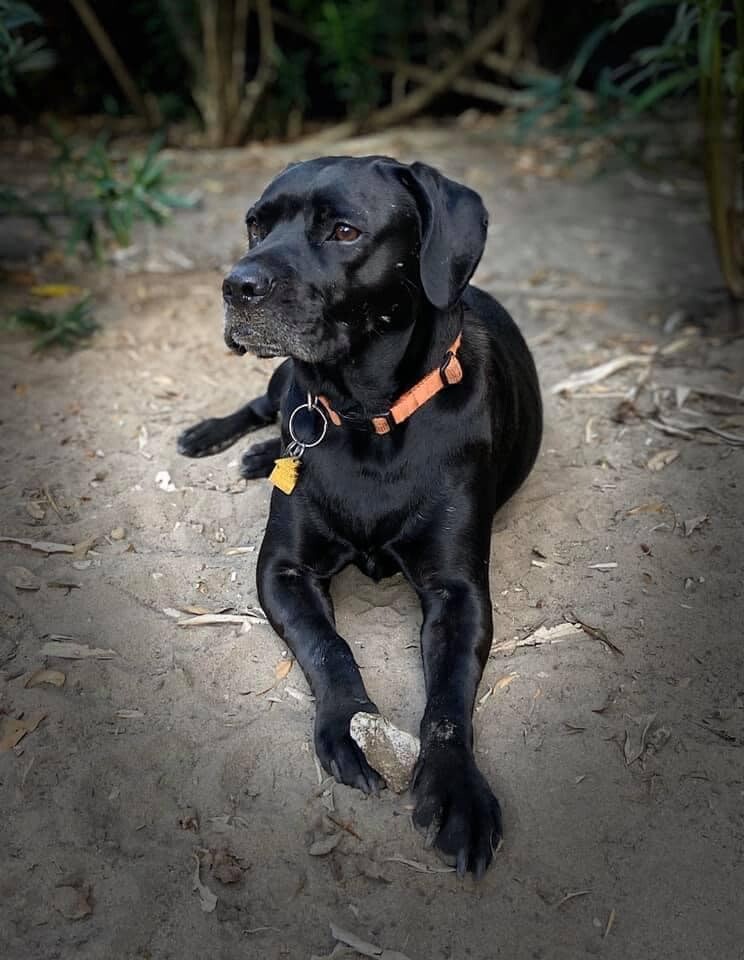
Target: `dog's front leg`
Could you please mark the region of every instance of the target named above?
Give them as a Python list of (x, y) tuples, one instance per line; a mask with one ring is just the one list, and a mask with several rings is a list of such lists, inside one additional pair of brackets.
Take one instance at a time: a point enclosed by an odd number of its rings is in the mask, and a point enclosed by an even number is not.
[(430, 561), (426, 562), (427, 572), (409, 568), (408, 573), (421, 599), (424, 617), (421, 632), (422, 653), (427, 695), (427, 702), (421, 725), (421, 752), (414, 774), (412, 789), (415, 802), (414, 823), (426, 838), (427, 846), (436, 846), (451, 865), (455, 865), (460, 876), (471, 870), (479, 878), (488, 866), (501, 835), (500, 806), (474, 759), (472, 716), (477, 687), (489, 652), (492, 636), (492, 616), (488, 585), (487, 559), (483, 559), (469, 577), (463, 575), (474, 563), (455, 564), (458, 574), (449, 578), (442, 572), (432, 573)]
[(370, 767), (361, 751), (350, 737), (350, 718), (359, 711), (379, 712), (370, 700), (351, 650), (346, 642), (336, 631), (332, 603), (329, 593), (329, 577), (316, 575), (286, 549), (286, 537), (283, 544), (267, 533), (259, 558), (257, 579), (260, 602), (272, 626), (293, 652), (305, 675), (316, 699), (315, 749), (323, 768), (340, 782), (376, 795), (385, 784), (378, 773)]

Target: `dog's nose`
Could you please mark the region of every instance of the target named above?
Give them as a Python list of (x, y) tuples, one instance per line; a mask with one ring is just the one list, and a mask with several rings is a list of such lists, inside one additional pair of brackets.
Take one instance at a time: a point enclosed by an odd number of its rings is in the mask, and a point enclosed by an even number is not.
[(224, 280), (222, 289), (224, 298), (228, 303), (249, 302), (254, 303), (266, 297), (271, 291), (274, 281), (267, 271), (258, 264), (238, 264)]

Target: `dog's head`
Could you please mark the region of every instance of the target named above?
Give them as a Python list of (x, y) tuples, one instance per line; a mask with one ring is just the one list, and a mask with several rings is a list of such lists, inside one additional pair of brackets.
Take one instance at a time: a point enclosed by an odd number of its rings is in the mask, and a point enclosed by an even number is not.
[(386, 157), (328, 157), (291, 165), (272, 182), (246, 215), (249, 249), (224, 280), (225, 341), (240, 354), (249, 350), (259, 356), (289, 356), (312, 363), (338, 360), (358, 352), (369, 338), (411, 324), (426, 300), (440, 311), (452, 307), (461, 296), (483, 253), (488, 217), (479, 195), (423, 164), (404, 165)]

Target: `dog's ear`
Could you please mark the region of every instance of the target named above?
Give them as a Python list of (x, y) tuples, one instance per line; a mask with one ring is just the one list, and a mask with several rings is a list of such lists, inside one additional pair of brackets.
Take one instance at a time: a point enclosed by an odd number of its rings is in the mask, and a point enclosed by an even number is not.
[(488, 214), (479, 195), (474, 191), (442, 175), (431, 166), (416, 162), (405, 168), (402, 179), (416, 199), (421, 222), (420, 274), (424, 292), (431, 303), (440, 310), (451, 307), (463, 293), (481, 258), (485, 246), (488, 221)]

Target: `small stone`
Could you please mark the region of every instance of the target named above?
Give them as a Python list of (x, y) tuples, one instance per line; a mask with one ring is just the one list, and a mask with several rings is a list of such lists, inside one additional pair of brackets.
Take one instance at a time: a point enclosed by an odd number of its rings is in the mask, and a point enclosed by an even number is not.
[(382, 776), (390, 789), (397, 793), (403, 793), (408, 787), (420, 748), (419, 739), (398, 728), (380, 715), (360, 712), (352, 717), (350, 727), (351, 736), (363, 752), (370, 766)]
[(117, 527), (110, 531), (110, 536), (112, 540), (119, 541), (123, 540), (126, 535), (126, 530), (122, 527)]

